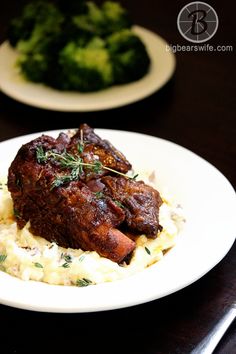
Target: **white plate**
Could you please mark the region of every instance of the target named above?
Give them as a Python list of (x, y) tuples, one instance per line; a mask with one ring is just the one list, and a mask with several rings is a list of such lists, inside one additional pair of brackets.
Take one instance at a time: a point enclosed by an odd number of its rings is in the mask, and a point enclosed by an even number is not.
[[(162, 260), (139, 273), (123, 280), (80, 288), (71, 286), (58, 286), (32, 281), (23, 281), (0, 271), (0, 301), (4, 304), (31, 310), (54, 312), (86, 312), (122, 308), (150, 301), (167, 295), (187, 286), (201, 277), (218, 263), (227, 253), (235, 240), (236, 222), (235, 216), (236, 206), (236, 197), (233, 188), (224, 176), (213, 166), (198, 156), (186, 149), (173, 143), (157, 138), (136, 133), (97, 129), (98, 134), (108, 139), (123, 152), (132, 163), (136, 171), (146, 169), (151, 170), (155, 169), (158, 180), (158, 189), (163, 192), (167, 190), (183, 207), (187, 221), (183, 232), (180, 236), (176, 246), (164, 256)], [(1, 173), (7, 173), (7, 167), (21, 145), (40, 135), (34, 134), (5, 141), (0, 144)], [(58, 131), (53, 131), (50, 135), (57, 136)]]
[(158, 35), (144, 28), (138, 26), (134, 26), (134, 32), (138, 34), (145, 44), (150, 55), (152, 63), (151, 68), (148, 74), (138, 81), (128, 84), (113, 87), (93, 93), (63, 92), (38, 84), (25, 81), (20, 75), (15, 65), (16, 60), (18, 56), (17, 52), (11, 48), (8, 42), (4, 42), (0, 47), (0, 87), (3, 92), (9, 96), (21, 102), (34, 106), (51, 110), (66, 111), (92, 111), (103, 110), (117, 107), (132, 103), (150, 95), (159, 89), (169, 80), (173, 73), (175, 68), (175, 58), (172, 52), (166, 50), (167, 43)]

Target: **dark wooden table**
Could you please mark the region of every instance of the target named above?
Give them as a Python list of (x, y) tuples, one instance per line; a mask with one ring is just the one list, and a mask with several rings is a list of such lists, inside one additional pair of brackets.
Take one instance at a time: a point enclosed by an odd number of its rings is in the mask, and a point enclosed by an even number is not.
[[(201, 279), (184, 289), (166, 297), (146, 304), (124, 309), (97, 313), (79, 314), (60, 314), (40, 313), (0, 306), (1, 336), (1, 353), (23, 353), (50, 352), (81, 353), (188, 354), (207, 333), (221, 316), (223, 309), (235, 299), (236, 291), (236, 245), (234, 245), (224, 259), (213, 269)], [(235, 92), (235, 79), (233, 75), (235, 67), (235, 57), (233, 52), (192, 52), (177, 52), (177, 68), (174, 77), (164, 88), (150, 97), (137, 103), (122, 108), (96, 113), (62, 113), (37, 109), (17, 102), (0, 93), (0, 141), (16, 136), (43, 130), (76, 127), (83, 121), (97, 128), (109, 128), (141, 132), (173, 141), (195, 152), (216, 166), (235, 187), (236, 181), (235, 159), (236, 155)], [(176, 19), (179, 11), (186, 1), (154, 0), (138, 1), (128, 0), (123, 2), (130, 10), (136, 23), (144, 26), (158, 33), (172, 44), (187, 45), (191, 44), (182, 38), (177, 30)], [(234, 13), (230, 7), (218, 0), (211, 3), (217, 12), (220, 20), (217, 33), (209, 43), (213, 45), (233, 45), (234, 25)], [(8, 21), (13, 15), (17, 14), (25, 1), (13, 0), (1, 3), (0, 22), (0, 41), (5, 40)], [(216, 354), (232, 354), (236, 352), (236, 326), (233, 324), (215, 351)], [(227, 237), (227, 224), (225, 234), (221, 237)]]

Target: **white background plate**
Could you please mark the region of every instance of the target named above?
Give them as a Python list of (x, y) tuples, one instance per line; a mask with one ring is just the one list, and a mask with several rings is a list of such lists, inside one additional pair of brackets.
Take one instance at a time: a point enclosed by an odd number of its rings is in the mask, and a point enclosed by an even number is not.
[[(83, 288), (64, 286), (57, 286), (31, 281), (22, 281), (0, 271), (0, 303), (31, 310), (55, 312), (84, 312), (97, 311), (120, 308), (142, 303), (165, 296), (187, 286), (201, 277), (218, 263), (227, 253), (235, 240), (236, 224), (235, 214), (236, 208), (236, 198), (234, 190), (226, 178), (212, 165), (188, 150), (173, 143), (155, 137), (134, 133), (99, 129), (95, 131), (104, 138), (108, 139), (125, 154), (132, 163), (137, 172), (144, 169), (155, 170), (158, 180), (158, 189), (163, 193), (166, 189), (183, 206), (187, 221), (175, 247), (165, 255), (161, 261), (139, 273), (124, 280), (90, 286)], [(7, 173), (7, 169), (21, 144), (29, 141), (40, 134), (34, 134), (2, 142), (0, 148), (1, 173)], [(57, 136), (58, 131), (53, 131), (50, 135)]]
[(0, 47), (0, 87), (3, 92), (9, 96), (21, 102), (34, 106), (51, 110), (66, 111), (95, 111), (113, 108), (125, 105), (140, 100), (150, 95), (159, 89), (169, 80), (173, 73), (175, 68), (175, 58), (172, 52), (166, 50), (167, 43), (158, 35), (144, 28), (138, 26), (134, 26), (134, 32), (138, 34), (145, 44), (150, 55), (152, 64), (149, 73), (140, 80), (132, 83), (113, 87), (93, 93), (63, 92), (42, 85), (29, 82), (22, 79), (15, 65), (18, 55), (16, 51), (10, 47), (9, 42), (4, 42)]

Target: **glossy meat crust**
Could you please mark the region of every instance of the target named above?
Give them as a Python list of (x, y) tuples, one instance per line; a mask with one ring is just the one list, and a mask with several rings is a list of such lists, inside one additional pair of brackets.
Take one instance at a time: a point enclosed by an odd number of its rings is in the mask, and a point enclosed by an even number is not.
[[(79, 178), (68, 180), (68, 175), (73, 175), (70, 167), (62, 165), (64, 156), (92, 164), (98, 160), (104, 166), (114, 169), (119, 172), (125, 173), (132, 167), (124, 156), (109, 143), (98, 137), (88, 125), (82, 125), (75, 135), (71, 138), (62, 132), (57, 139), (44, 135), (22, 146), (18, 152), (9, 169), (8, 180), (8, 187), (12, 196), (17, 224), (21, 229), (29, 220), (32, 233), (43, 237), (50, 241), (54, 241), (61, 246), (96, 251), (101, 255), (119, 263), (123, 261), (135, 249), (135, 242), (120, 231), (123, 225), (127, 225), (130, 230), (139, 233), (145, 233), (151, 237), (155, 237), (158, 230), (158, 211), (161, 200), (158, 192), (141, 182), (136, 182), (124, 177), (116, 177), (115, 174), (101, 168), (97, 172), (85, 166), (80, 172)], [(65, 181), (58, 185), (54, 184), (57, 178)], [(44, 154), (39, 158), (38, 151)], [(83, 149), (79, 148), (83, 145)]]
[(144, 234), (150, 237), (155, 238), (157, 235), (159, 227), (159, 215), (158, 211), (162, 201), (158, 191), (141, 181), (135, 181), (121, 176), (117, 177), (105, 176), (101, 180), (105, 186), (104, 190), (104, 194), (119, 202), (126, 214), (125, 223), (130, 230), (140, 234)]
[[(74, 154), (78, 152), (78, 145), (83, 144), (84, 147), (81, 156), (84, 162), (91, 163), (98, 159), (102, 164), (110, 168), (122, 173), (127, 173), (132, 167), (123, 154), (114, 147), (111, 143), (106, 140), (102, 140), (99, 136), (95, 134), (93, 129), (86, 124), (82, 124), (75, 135), (71, 139), (70, 146), (69, 144), (68, 150)], [(86, 180), (97, 178), (103, 175), (108, 173), (104, 170), (98, 173), (86, 174)]]

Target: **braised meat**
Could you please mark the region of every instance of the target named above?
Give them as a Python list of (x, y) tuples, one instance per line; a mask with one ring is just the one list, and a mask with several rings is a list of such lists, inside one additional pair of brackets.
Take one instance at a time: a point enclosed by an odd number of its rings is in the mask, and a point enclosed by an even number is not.
[[(126, 173), (130, 170), (132, 166), (126, 159), (124, 155), (114, 147), (111, 143), (106, 140), (102, 140), (99, 136), (95, 134), (93, 129), (86, 124), (82, 124), (75, 135), (71, 139), (71, 143), (67, 150), (75, 154), (78, 152), (78, 147), (79, 149), (82, 147), (81, 157), (85, 163), (93, 163), (98, 160), (105, 166), (115, 170), (119, 172)], [(87, 171), (86, 176), (86, 180), (99, 177), (99, 176), (110, 173), (104, 169), (95, 173), (94, 171)]]
[(11, 193), (14, 205), (14, 210), (18, 226), (22, 229), (29, 221), (32, 233), (43, 237), (50, 241), (55, 241), (59, 246), (98, 251), (100, 255), (119, 263), (123, 261), (135, 248), (135, 242), (122, 232), (124, 225), (136, 233), (144, 233), (151, 237), (156, 237), (159, 225), (158, 218), (158, 213), (161, 200), (157, 191), (141, 182), (137, 182), (128, 178), (119, 176), (120, 172), (125, 173), (132, 167), (123, 155), (108, 142), (103, 140), (95, 134), (91, 128), (83, 124), (73, 137), (63, 133), (56, 139), (44, 135), (22, 146), (18, 152), (9, 169), (8, 180), (8, 188)]
[(125, 218), (125, 222), (130, 230), (140, 234), (142, 233), (149, 237), (155, 238), (157, 235), (159, 227), (159, 215), (158, 211), (162, 201), (158, 191), (141, 181), (135, 181), (121, 176), (117, 177), (105, 176), (101, 180), (105, 186), (104, 190), (104, 194), (110, 196), (114, 200), (118, 201), (125, 211), (126, 216)]

